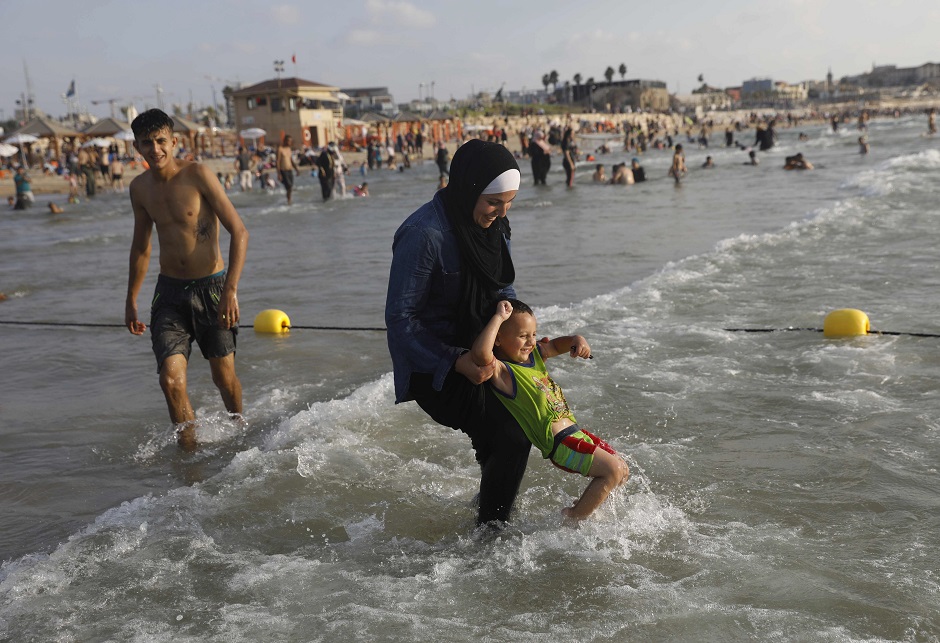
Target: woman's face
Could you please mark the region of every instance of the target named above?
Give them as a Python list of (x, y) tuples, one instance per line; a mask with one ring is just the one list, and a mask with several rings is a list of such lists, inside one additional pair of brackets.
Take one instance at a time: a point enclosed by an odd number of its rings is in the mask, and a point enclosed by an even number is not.
[(505, 217), (511, 207), (511, 203), (517, 194), (519, 190), (513, 190), (501, 193), (481, 195), (478, 199), (473, 210), (473, 219), (476, 224), (483, 228), (488, 228), (498, 218)]

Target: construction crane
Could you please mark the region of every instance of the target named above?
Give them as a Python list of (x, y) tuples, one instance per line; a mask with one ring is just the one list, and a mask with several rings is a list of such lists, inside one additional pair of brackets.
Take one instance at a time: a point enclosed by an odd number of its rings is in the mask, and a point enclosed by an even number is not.
[(91, 100), (90, 103), (94, 105), (100, 105), (98, 104), (108, 103), (110, 108), (110, 114), (112, 118), (117, 118), (115, 108), (115, 104), (119, 101), (138, 100), (144, 97), (134, 96), (132, 97), (120, 97), (101, 99)]
[(104, 103), (108, 103), (110, 107), (111, 117), (116, 119), (115, 104), (117, 101), (124, 100), (121, 96), (116, 98), (112, 98), (92, 100), (90, 102), (94, 105), (98, 105)]

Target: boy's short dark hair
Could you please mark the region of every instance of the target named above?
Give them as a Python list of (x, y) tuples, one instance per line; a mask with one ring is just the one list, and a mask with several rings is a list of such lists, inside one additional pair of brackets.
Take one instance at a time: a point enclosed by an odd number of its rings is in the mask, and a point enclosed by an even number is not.
[(511, 304), (514, 313), (524, 313), (532, 315), (534, 318), (534, 313), (532, 309), (526, 304), (516, 299), (506, 299)]
[(159, 109), (154, 108), (146, 111), (138, 115), (131, 124), (131, 127), (136, 139), (140, 140), (154, 133), (166, 128), (172, 133), (175, 125), (174, 121), (166, 113)]

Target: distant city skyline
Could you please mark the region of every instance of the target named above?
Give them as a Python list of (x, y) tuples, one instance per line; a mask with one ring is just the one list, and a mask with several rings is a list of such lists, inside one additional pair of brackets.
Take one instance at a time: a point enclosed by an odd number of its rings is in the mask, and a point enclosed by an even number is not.
[(736, 86), (751, 78), (771, 78), (792, 83), (823, 79), (830, 67), (836, 79), (870, 71), (873, 64), (909, 67), (940, 60), (934, 41), (940, 30), (940, 2), (930, 5), (912, 0), (886, 2), (838, 0), (725, 0), (711, 3), (686, 0), (630, 6), (620, 0), (584, 0), (578, 4), (556, 0), (458, 3), (417, 0), (349, 0), (344, 3), (264, 5), (246, 0), (207, 0), (196, 3), (168, 0), (157, 4), (6, 0), (0, 3), (0, 20), (5, 26), (5, 62), (0, 71), (0, 117), (10, 119), (27, 89), (23, 66), (28, 66), (35, 107), (56, 117), (67, 113), (63, 96), (75, 80), (75, 98), (95, 116), (109, 116), (111, 99), (117, 104), (157, 105), (159, 87), (165, 105), (222, 103), (222, 87), (238, 83), (249, 85), (276, 76), (275, 61), (283, 61), (281, 74), (342, 87), (387, 87), (400, 104), (432, 93), (438, 100), (463, 99), (478, 91), (542, 89), (542, 75), (557, 70), (561, 84), (577, 75), (601, 81), (608, 66), (628, 65), (627, 78), (662, 80), (671, 93), (687, 93), (699, 85), (698, 76), (713, 87)]

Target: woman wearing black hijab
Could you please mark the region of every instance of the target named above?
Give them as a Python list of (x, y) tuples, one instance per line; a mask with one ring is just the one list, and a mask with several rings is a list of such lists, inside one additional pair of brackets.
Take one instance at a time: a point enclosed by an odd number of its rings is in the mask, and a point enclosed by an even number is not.
[(387, 337), (394, 370), (396, 403), (413, 400), (437, 422), (468, 434), (482, 470), (477, 524), (508, 520), (526, 465), (531, 445), (519, 425), (484, 382), (492, 375), (493, 366), (476, 367), (467, 351), (501, 299), (516, 297), (513, 285), (515, 274), (509, 250), (510, 227), (505, 217), (521, 182), (518, 165), (510, 152), (500, 144), (471, 140), (457, 150), (451, 163), (449, 184), (405, 220), (395, 234), (386, 306)]

